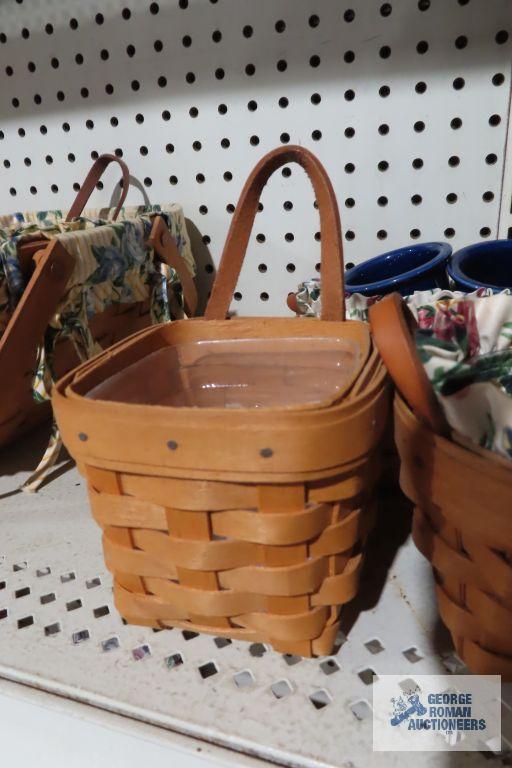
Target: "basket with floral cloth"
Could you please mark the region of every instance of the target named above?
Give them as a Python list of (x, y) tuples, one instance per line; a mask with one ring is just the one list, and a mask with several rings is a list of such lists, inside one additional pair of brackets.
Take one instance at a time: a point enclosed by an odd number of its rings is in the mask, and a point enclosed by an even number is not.
[[(196, 312), (197, 296), (194, 283), (195, 267), (182, 209), (179, 205), (122, 207), (130, 184), (127, 166), (115, 156), (102, 154), (93, 165), (70, 212), (53, 211), (18, 213), (0, 218), (0, 368), (2, 372), (2, 399), (0, 403), (0, 448), (48, 418), (51, 385), (56, 378), (118, 340), (150, 324), (164, 322)], [(83, 210), (87, 200), (106, 167), (115, 160), (123, 172), (122, 194), (116, 209), (103, 211)], [(24, 490), (36, 490), (58, 457), (62, 441), (54, 425), (49, 444), (39, 465), (23, 486)]]
[(433, 566), (440, 614), (451, 633), (457, 653), (475, 674), (501, 674), (505, 682), (512, 680), (512, 295), (504, 294), (438, 297), (414, 306), (415, 317), (396, 293), (372, 305), (370, 319), (376, 343), (398, 391), (395, 400), (395, 437), (401, 460), (401, 487), (414, 504), (413, 540)]

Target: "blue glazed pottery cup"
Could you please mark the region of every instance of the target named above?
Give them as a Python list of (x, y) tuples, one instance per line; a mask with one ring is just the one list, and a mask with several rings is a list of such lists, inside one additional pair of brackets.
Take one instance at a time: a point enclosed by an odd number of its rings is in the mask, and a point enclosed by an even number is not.
[(382, 295), (397, 291), (406, 296), (418, 291), (438, 288), (447, 288), (446, 263), (452, 252), (451, 245), (441, 242), (430, 242), (407, 246), (391, 251), (368, 260), (346, 271), (345, 276), (345, 290), (348, 294), (360, 293), (366, 296)]
[(480, 287), (489, 288), (495, 293), (507, 288), (512, 288), (512, 240), (503, 239), (470, 245), (456, 252), (452, 257), (448, 265), (448, 274), (453, 281), (457, 290), (471, 292)]

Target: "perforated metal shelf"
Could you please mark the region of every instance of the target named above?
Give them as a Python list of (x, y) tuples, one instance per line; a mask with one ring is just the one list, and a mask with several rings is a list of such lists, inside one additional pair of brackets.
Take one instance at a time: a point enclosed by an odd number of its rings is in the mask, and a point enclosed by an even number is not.
[[(462, 669), (436, 612), (430, 568), (410, 542), (404, 544), (408, 522), (406, 510), (391, 505), (383, 512), (368, 561), (363, 597), (350, 606), (346, 628), (348, 637), (334, 656), (311, 660), (277, 654), (266, 646), (172, 630), (158, 631), (123, 624), (112, 603), (111, 579), (102, 561), (100, 533), (90, 517), (84, 485), (75, 468), (60, 467), (56, 478), (36, 496), (13, 493), (24, 473), (13, 473), (21, 465), (29, 466), (37, 451), (24, 443), (8, 456), (0, 454), (3, 470), (9, 473), (0, 482), (0, 676), (286, 765), (313, 766), (406, 765), (404, 755), (371, 752), (372, 728), (372, 674), (424, 674)], [(489, 760), (478, 753), (448, 755), (450, 768), (487, 765)], [(418, 766), (443, 766), (443, 755), (425, 753), (414, 756)], [(503, 733), (512, 734), (511, 692), (504, 706)]]

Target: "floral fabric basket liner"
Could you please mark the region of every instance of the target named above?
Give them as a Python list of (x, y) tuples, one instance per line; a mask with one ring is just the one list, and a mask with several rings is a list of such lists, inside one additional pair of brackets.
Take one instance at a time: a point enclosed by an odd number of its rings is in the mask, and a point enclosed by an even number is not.
[[(88, 209), (78, 218), (66, 223), (66, 212), (57, 210), (32, 213), (20, 213), (0, 217), (0, 338), (24, 290), (25, 284), (18, 255), (19, 240), (37, 238), (57, 239), (75, 259), (75, 267), (65, 293), (47, 329), (43, 343), (39, 349), (37, 369), (34, 373), (33, 390), (34, 398), (39, 401), (49, 400), (54, 377), (52, 365), (55, 345), (58, 338), (70, 338), (80, 360), (88, 359), (101, 350), (93, 338), (89, 326), (89, 319), (113, 304), (139, 302), (149, 299), (151, 322), (156, 323), (169, 321), (178, 313), (170, 306), (178, 303), (178, 311), (183, 308), (183, 300), (179, 276), (173, 268), (149, 258), (148, 239), (155, 214), (161, 214), (191, 275), (195, 276), (195, 266), (182, 208), (178, 204), (123, 207), (118, 220), (111, 221), (114, 209)], [(57, 458), (61, 447), (60, 437), (54, 425), (49, 445), (40, 464), (23, 486), (24, 490), (36, 490)]]
[[(446, 418), (451, 427), (481, 447), (487, 448), (512, 461), (512, 297), (509, 290), (493, 295), (490, 289), (482, 288), (470, 294), (440, 289), (418, 292), (406, 298), (406, 302), (418, 321), (419, 327), (416, 333), (416, 345), (425, 370), (433, 386)], [(296, 295), (299, 313), (309, 316), (319, 316), (321, 311), (321, 294), (320, 281), (314, 278), (301, 284)], [(347, 318), (367, 320), (369, 307), (380, 298), (354, 294), (346, 298)]]

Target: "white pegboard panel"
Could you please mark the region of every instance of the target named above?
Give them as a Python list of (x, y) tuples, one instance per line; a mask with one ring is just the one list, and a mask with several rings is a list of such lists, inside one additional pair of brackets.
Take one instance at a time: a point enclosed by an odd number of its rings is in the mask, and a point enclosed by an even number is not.
[[(277, 0), (93, 0), (5, 0), (0, 5), (0, 210), (5, 211), (68, 206), (91, 161), (91, 152), (121, 151), (152, 202), (178, 200), (201, 232), (217, 263), (236, 200), (249, 171), (262, 154), (282, 142), (300, 143), (315, 151), (330, 172), (341, 206), (347, 262), (356, 262), (411, 241), (445, 239), (455, 246), (497, 236), (510, 94), (511, 16), (509, 0)], [(267, 189), (233, 307), (240, 314), (283, 314), (286, 293), (313, 273), (319, 260), (318, 225), (312, 194), (300, 172), (293, 169), (291, 177), (278, 176)], [(94, 194), (93, 205), (104, 205), (115, 172), (109, 171), (104, 191)], [(130, 200), (140, 201), (140, 191), (131, 190)], [(501, 210), (511, 209), (509, 192)]]
[[(336, 654), (328, 658), (306, 659), (276, 653), (263, 644), (232, 641), (175, 629), (159, 631), (123, 624), (113, 605), (110, 577), (102, 560), (100, 531), (90, 517), (84, 484), (75, 469), (59, 466), (56, 478), (35, 496), (14, 492), (23, 476), (20, 465), (30, 466), (39, 443), (45, 439), (42, 433), (17, 446), (3, 462), (4, 477), (0, 477), (1, 531), (0, 542), (0, 676), (18, 682), (287, 766), (306, 768), (405, 768), (411, 758), (399, 753), (372, 753), (372, 674), (424, 674), (465, 671), (453, 653), (451, 642), (437, 615), (430, 567), (407, 538), (407, 514), (396, 506), (383, 512), (371, 548), (360, 597), (347, 608), (345, 618), (346, 638)], [(482, 768), (502, 764), (478, 753), (451, 753), (443, 763), (438, 753), (415, 753), (416, 768)], [(503, 722), (504, 750), (509, 749), (512, 736), (512, 686), (503, 686)]]

